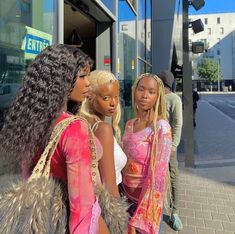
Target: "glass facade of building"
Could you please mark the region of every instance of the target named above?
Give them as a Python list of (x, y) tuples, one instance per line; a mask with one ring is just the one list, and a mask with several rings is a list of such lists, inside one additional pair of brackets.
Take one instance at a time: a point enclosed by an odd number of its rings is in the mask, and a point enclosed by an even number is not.
[(138, 0), (138, 53), (139, 67), (138, 74), (140, 74), (144, 72), (151, 72), (151, 0)]
[(114, 14), (115, 12), (114, 13), (115, 9), (115, 1), (105, 0), (101, 0), (106, 7)]
[[(9, 0), (0, 2), (0, 129), (2, 125), (4, 113), (18, 89), (20, 81), (25, 72), (28, 62), (47, 45), (57, 40), (57, 0)], [(33, 52), (33, 56), (27, 56), (25, 44), (26, 39), (28, 47)], [(50, 41), (47, 39), (45, 37), (50, 38)]]
[(119, 0), (118, 5), (118, 69), (117, 69), (122, 91), (121, 94), (121, 98), (126, 101), (122, 101), (123, 111), (123, 126), (126, 120), (131, 118), (133, 114), (131, 104), (131, 87), (133, 83), (137, 76), (143, 73), (147, 72), (151, 72), (151, 0), (125, 1)]
[[(58, 0), (9, 0), (0, 2), (0, 129), (3, 123), (4, 113), (18, 89), (20, 81), (24, 74), (28, 63), (47, 45), (58, 42)], [(123, 109), (123, 123), (132, 116), (131, 105), (131, 87), (133, 82), (138, 75), (142, 73), (151, 71), (151, 0), (116, 0), (112, 1), (102, 0), (102, 2), (110, 11), (115, 16), (117, 12), (117, 21), (112, 21), (117, 24), (118, 33), (116, 36), (116, 42), (113, 42), (111, 35), (111, 43), (117, 43), (117, 52), (114, 59), (115, 63), (112, 67), (116, 66), (117, 76), (120, 81), (121, 91), (121, 97)], [(84, 28), (81, 32), (85, 37), (86, 42), (88, 39), (95, 40), (96, 31), (92, 35), (88, 34)], [(89, 1), (88, 14), (91, 14), (93, 8), (91, 4), (98, 5)], [(82, 18), (79, 23), (86, 23), (85, 18)], [(66, 10), (70, 1), (65, 1)], [(29, 57), (28, 49), (32, 50)], [(79, 21), (73, 21), (74, 25)], [(66, 31), (68, 24), (64, 26)], [(111, 31), (113, 36), (115, 32)], [(70, 23), (71, 26), (70, 20), (66, 20)]]

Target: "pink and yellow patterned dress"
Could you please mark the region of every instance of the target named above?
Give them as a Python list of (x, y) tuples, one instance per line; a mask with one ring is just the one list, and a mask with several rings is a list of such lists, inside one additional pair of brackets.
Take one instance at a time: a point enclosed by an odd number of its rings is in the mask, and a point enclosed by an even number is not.
[(164, 120), (157, 120), (157, 127), (158, 129), (156, 133), (158, 143), (156, 148), (157, 152), (157, 157), (155, 170), (150, 169), (150, 154), (154, 132), (152, 127), (147, 127), (137, 132), (133, 132), (133, 125), (136, 119), (132, 119), (127, 122), (123, 138), (123, 147), (128, 159), (127, 164), (123, 171), (123, 187), (128, 198), (133, 202), (137, 204), (137, 207), (130, 221), (129, 225), (134, 227), (141, 233), (156, 234), (158, 233), (162, 214), (164, 198), (164, 194), (166, 187), (167, 174), (172, 144), (171, 129), (169, 123)]

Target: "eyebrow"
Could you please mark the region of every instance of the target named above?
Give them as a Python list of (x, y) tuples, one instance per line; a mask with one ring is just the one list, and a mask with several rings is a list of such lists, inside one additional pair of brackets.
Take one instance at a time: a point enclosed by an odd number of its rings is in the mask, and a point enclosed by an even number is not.
[[(143, 85), (140, 85), (137, 87), (142, 88), (147, 88)], [(153, 87), (149, 88), (149, 90), (157, 90), (157, 88), (151, 88)]]

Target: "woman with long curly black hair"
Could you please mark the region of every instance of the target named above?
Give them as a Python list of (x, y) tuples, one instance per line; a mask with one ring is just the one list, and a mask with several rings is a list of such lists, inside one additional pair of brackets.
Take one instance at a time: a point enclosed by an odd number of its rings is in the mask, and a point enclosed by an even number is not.
[[(39, 156), (47, 145), (53, 129), (58, 122), (71, 116), (67, 111), (67, 107), (69, 100), (77, 104), (74, 110), (77, 111), (80, 104), (88, 95), (90, 91), (90, 85), (87, 76), (89, 75), (92, 62), (89, 57), (80, 50), (66, 45), (58, 45), (50, 46), (43, 50), (29, 66), (18, 93), (10, 108), (6, 116), (3, 128), (0, 134), (0, 150), (2, 154), (7, 154), (10, 161), (17, 160), (18, 164), (22, 166), (23, 170), (23, 175), (27, 177), (38, 160)], [(91, 154), (88, 133), (88, 126), (82, 120), (76, 120), (65, 129), (61, 135), (56, 149), (52, 157), (50, 170), (53, 177), (61, 180), (67, 184), (70, 210), (69, 227), (70, 233), (108, 233), (107, 227), (100, 216), (100, 209), (94, 193), (91, 174)]]

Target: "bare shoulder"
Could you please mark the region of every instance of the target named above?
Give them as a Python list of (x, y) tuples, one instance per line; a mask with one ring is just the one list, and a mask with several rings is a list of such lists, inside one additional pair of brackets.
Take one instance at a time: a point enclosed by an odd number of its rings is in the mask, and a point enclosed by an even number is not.
[(109, 123), (103, 122), (99, 122), (99, 123), (95, 132), (96, 135), (101, 135), (107, 137), (113, 136), (113, 131), (112, 127)]

